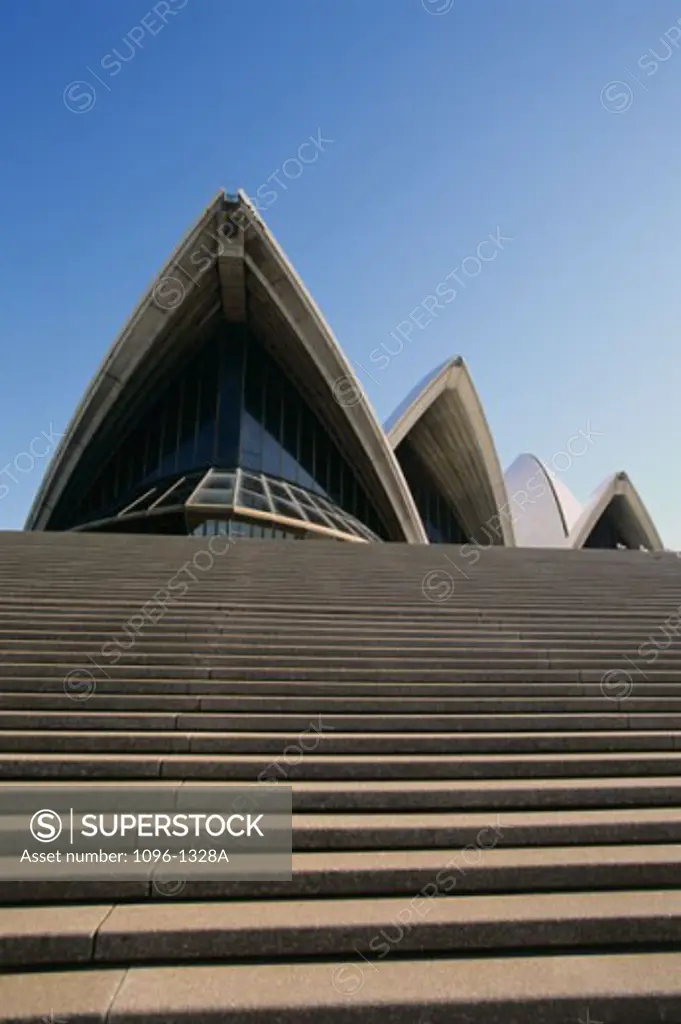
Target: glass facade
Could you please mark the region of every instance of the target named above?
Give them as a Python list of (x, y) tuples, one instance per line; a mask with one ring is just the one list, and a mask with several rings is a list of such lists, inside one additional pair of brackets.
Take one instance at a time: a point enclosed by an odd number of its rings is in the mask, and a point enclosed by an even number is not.
[(248, 537), (253, 537), (265, 539), (292, 539), (296, 540), (303, 539), (303, 535), (273, 526), (242, 522), (237, 520), (206, 520), (190, 531), (192, 535), (204, 537), (219, 536), (225, 536), (237, 538)]
[(452, 508), (410, 444), (406, 439), (396, 448), (396, 454), (425, 527), (427, 535), (431, 543), (442, 543), (463, 544), (473, 540), (465, 532)]
[(612, 508), (608, 507), (601, 515), (589, 536), (584, 544), (584, 548), (614, 549), (619, 545), (625, 547), (631, 547), (620, 529)]
[[(176, 367), (174, 375), (138, 403), (137, 411), (130, 410), (122, 440), (102, 438), (90, 448), (100, 453), (105, 448), (109, 457), (75, 478), (68, 490), (79, 497), (75, 503), (65, 494), (53, 519), (55, 529), (82, 527), (119, 517), (147, 513), (149, 520), (163, 510), (183, 506), (209, 469), (250, 470), (250, 477), (239, 477), (244, 506), (276, 516), (305, 520), (370, 539), (384, 539), (387, 533), (352, 469), (316, 415), (265, 348), (243, 326), (222, 324), (186, 361)], [(204, 504), (230, 506), (236, 503), (226, 480), (210, 476), (204, 480)], [(288, 485), (310, 496), (302, 513), (300, 498), (294, 497)]]
[(152, 487), (112, 517), (88, 522), (86, 529), (133, 529), (136, 522), (145, 532), (162, 526), (166, 521), (178, 522), (178, 514), (183, 525), (179, 532), (196, 533), (204, 522), (230, 522), (232, 532), (238, 534), (237, 523), (250, 528), (241, 535), (268, 536), (284, 532), (295, 537), (323, 535), (327, 537), (341, 535), (349, 540), (376, 541), (380, 539), (364, 524), (321, 496), (263, 474), (252, 474), (240, 469), (227, 471), (210, 469), (206, 474), (192, 474)]

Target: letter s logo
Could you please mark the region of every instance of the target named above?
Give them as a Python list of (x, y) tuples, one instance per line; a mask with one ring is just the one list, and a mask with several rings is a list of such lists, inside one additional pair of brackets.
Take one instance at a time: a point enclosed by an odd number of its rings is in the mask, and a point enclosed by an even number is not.
[(61, 833), (63, 825), (60, 816), (54, 811), (48, 809), (44, 809), (35, 813), (31, 819), (30, 826), (31, 833), (36, 840), (40, 842), (52, 842), (58, 838)]

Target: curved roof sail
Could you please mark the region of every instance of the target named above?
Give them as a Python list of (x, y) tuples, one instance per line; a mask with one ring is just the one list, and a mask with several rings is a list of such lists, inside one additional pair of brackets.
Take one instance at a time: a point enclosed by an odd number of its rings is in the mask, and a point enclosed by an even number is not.
[(571, 529), (583, 512), (582, 506), (564, 482), (546, 467), (542, 461), (532, 454), (525, 453), (518, 456), (506, 472), (505, 481), (513, 515), (515, 536), (518, 546), (547, 547), (565, 547)]
[(384, 521), (389, 539), (426, 543), (424, 528), (399, 464), (362, 387), (323, 316), (245, 192), (232, 197), (221, 191), (181, 242), (112, 345), (80, 403), (55, 454), (25, 523), (27, 529), (46, 529), (59, 503), (93, 445), (104, 447), (107, 434), (122, 409), (141, 393), (161, 368), (195, 342), (202, 329), (220, 317), (233, 324), (251, 324), (318, 416), (346, 459), (351, 463), (374, 508)]
[(456, 356), (435, 369), (407, 396), (386, 423), (386, 431), (391, 445), (400, 458), (401, 446), (409, 446), (452, 509), (469, 538), (486, 546), (491, 543), (513, 546), (515, 542), (504, 481), (495, 446), (483, 409), (464, 359)]
[(581, 504), (562, 480), (533, 455), (523, 454), (518, 457), (505, 473), (506, 485), (513, 510), (516, 540), (519, 546), (580, 548), (587, 547), (613, 548), (622, 547), (633, 549), (664, 550), (661, 538), (650, 515), (626, 473), (618, 472), (608, 477), (594, 493), (586, 505)]
[(623, 472), (617, 472), (606, 479), (595, 492), (569, 534), (568, 544), (571, 548), (620, 546), (634, 549), (643, 548), (653, 551), (663, 550), (664, 546), (653, 520), (627, 474)]

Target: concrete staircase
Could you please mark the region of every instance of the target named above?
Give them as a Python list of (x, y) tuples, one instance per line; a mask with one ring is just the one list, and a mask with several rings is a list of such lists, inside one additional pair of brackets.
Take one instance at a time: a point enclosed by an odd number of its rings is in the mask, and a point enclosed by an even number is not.
[[(681, 647), (674, 634), (681, 604), (681, 561), (671, 554), (557, 551), (239, 541), (181, 538), (0, 533), (0, 780), (32, 784), (123, 780), (131, 786), (157, 779), (241, 782), (273, 777), (294, 788), (293, 882), (180, 882), (163, 890), (146, 882), (0, 882), (0, 1020), (182, 1024), (227, 1021), (249, 1024), (337, 1024), (373, 1020), (388, 1024), (543, 1024), (681, 1022)], [(187, 583), (162, 612), (153, 595), (168, 593), (170, 579)]]

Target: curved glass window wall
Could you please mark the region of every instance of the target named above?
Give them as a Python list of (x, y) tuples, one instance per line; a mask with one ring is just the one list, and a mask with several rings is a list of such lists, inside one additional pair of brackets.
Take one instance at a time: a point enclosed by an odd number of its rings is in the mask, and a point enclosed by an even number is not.
[[(267, 475), (250, 473), (239, 468), (231, 471), (211, 470), (204, 474), (193, 474), (149, 488), (139, 497), (114, 516), (92, 522), (76, 529), (123, 530), (154, 532), (155, 523), (161, 532), (201, 533), (207, 523), (228, 522), (233, 535), (272, 536), (282, 533), (294, 536), (315, 536), (362, 542), (381, 540), (369, 528), (326, 498)], [(171, 522), (181, 527), (166, 532), (162, 524)]]
[[(386, 538), (384, 527), (351, 468), (320, 421), (264, 347), (243, 328), (224, 325), (191, 359), (178, 367), (159, 395), (148, 399), (135, 424), (84, 487), (82, 477), (73, 490), (83, 496), (73, 508), (64, 500), (58, 517), (59, 529), (82, 527), (125, 514), (185, 504), (200, 476), (210, 468), (249, 470), (251, 479), (242, 483), (250, 508), (270, 513), (272, 504), (281, 516), (301, 519), (288, 485), (319, 499), (326, 512), (309, 506), (310, 517), (332, 518), (360, 522), (372, 537)], [(214, 502), (229, 505), (229, 499), (220, 492), (215, 476), (203, 484), (206, 492), (215, 491)], [(258, 489), (263, 478), (271, 481), (268, 496)]]

